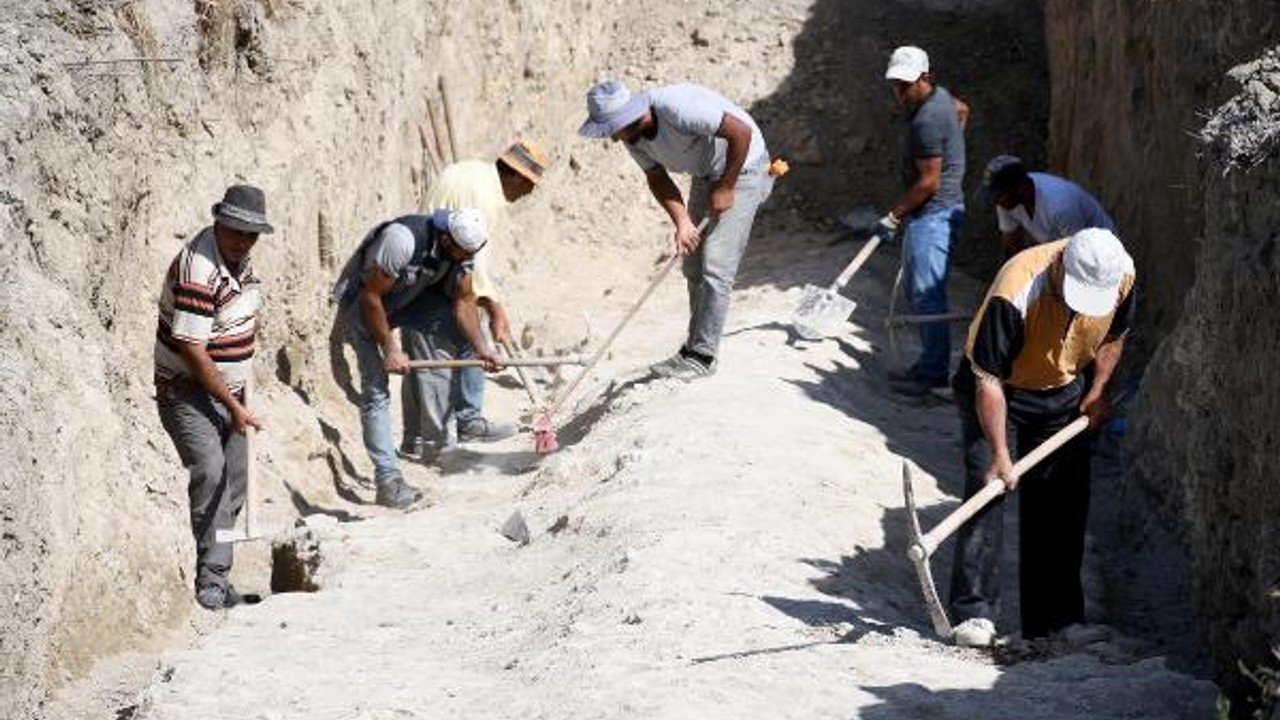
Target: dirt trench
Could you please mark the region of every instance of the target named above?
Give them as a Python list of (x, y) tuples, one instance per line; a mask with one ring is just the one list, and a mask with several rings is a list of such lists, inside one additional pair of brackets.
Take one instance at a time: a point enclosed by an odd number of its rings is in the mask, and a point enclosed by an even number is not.
[[(896, 191), (897, 121), (879, 75), (891, 47), (909, 41), (930, 49), (941, 82), (975, 105), (966, 188), (973, 188), (987, 156), (1012, 151), (1083, 181), (1133, 227), (1144, 273), (1185, 277), (1186, 254), (1161, 252), (1160, 237), (1193, 235), (1200, 222), (1169, 210), (1166, 195), (1116, 196), (1125, 169), (1191, 162), (1176, 118), (1114, 137), (1096, 129), (1106, 118), (1088, 88), (1135, 88), (1128, 101), (1147, 114), (1156, 101), (1127, 75), (1088, 80), (1121, 64), (1082, 52), (1092, 35), (1150, 63), (1176, 55), (1187, 34), (1175, 28), (1206, 5), (1143, 6), (1169, 43), (1143, 43), (1143, 17), (1107, 26), (1107, 3), (1035, 3), (880, 0), (853, 3), (824, 0), (709, 7), (664, 2), (635, 8), (602, 0), (497, 5), (476, 2), (306, 3), (269, 0), (174, 5), (154, 0), (5, 3), (14, 21), (2, 29), (0, 239), (12, 261), (3, 268), (0, 348), (4, 429), (1, 586), (12, 602), (0, 616), (0, 691), (15, 717), (47, 717), (57, 687), (97, 708), (133, 706), (128, 680), (154, 663), (154, 652), (217, 630), (190, 605), (183, 478), (150, 404), (150, 350), (158, 279), (180, 242), (207, 221), (207, 209), (227, 183), (241, 178), (264, 186), (279, 233), (259, 252), (269, 306), (257, 381), (272, 409), (272, 438), (262, 450), (271, 519), (324, 514), (342, 521), (384, 516), (369, 506), (368, 474), (353, 412), (328, 349), (330, 313), (322, 298), (335, 270), (371, 221), (410, 209), (447, 156), (488, 156), (515, 134), (544, 141), (555, 159), (546, 185), (515, 210), (512, 242), (495, 248), (499, 280), (522, 322), (548, 349), (575, 343), (625, 306), (661, 247), (664, 224), (624, 152), (574, 137), (584, 90), (593, 80), (617, 75), (635, 86), (690, 80), (713, 86), (751, 109), (776, 151), (792, 158), (795, 169), (767, 210), (767, 248), (745, 267), (739, 293), (766, 326), (800, 285), (830, 268), (835, 217), (854, 206), (886, 204)], [(1185, 63), (1191, 86), (1165, 90), (1186, 113), (1211, 94), (1208, 81), (1267, 27), (1245, 8), (1213, 16), (1214, 49)], [(825, 357), (810, 399), (839, 407), (864, 387), (845, 375), (884, 370), (872, 336), (839, 349), (855, 362)], [(1149, 518), (1148, 507), (1171, 504), (1178, 562), (1200, 550), (1182, 501), (1153, 489), (1170, 471), (1165, 467), (1121, 488), (1121, 517)], [(975, 206), (957, 262), (981, 279), (995, 266), (990, 216)], [(888, 450), (925, 457), (929, 432), (946, 432), (944, 411), (918, 433), (896, 426), (879, 405), (859, 422), (882, 428)], [(1201, 625), (1201, 639), (1214, 647), (1219, 678), (1231, 680), (1230, 658), (1258, 644), (1266, 625), (1235, 641)], [(821, 636), (855, 627), (847, 604), (824, 615), (813, 605), (786, 605)], [(589, 414), (569, 432), (581, 442), (603, 416), (647, 399), (601, 386), (611, 404), (580, 407)], [(671, 341), (669, 319), (610, 367), (620, 375)], [(1169, 282), (1152, 295), (1153, 338), (1172, 327), (1181, 299)], [(1151, 636), (1188, 632), (1190, 606), (1135, 626)], [(822, 566), (841, 576), (850, 540), (832, 529)], [(882, 713), (933, 701), (903, 680)], [(246, 578), (265, 577), (269, 552), (249, 549), (236, 570)], [(1192, 568), (1133, 604), (1178, 595)], [(472, 496), (428, 472), (443, 502)], [(123, 656), (120, 685), (89, 671)], [(1184, 426), (1173, 421), (1149, 447), (1176, 443)], [(1034, 668), (1006, 678), (1010, 688), (1036, 682)], [(1275, 537), (1273, 520), (1255, 520), (1263, 545)], [(494, 391), (496, 406), (514, 413), (513, 392)], [(996, 703), (984, 692), (956, 691), (959, 699)], [(925, 463), (942, 479), (949, 461), (938, 457)], [(531, 471), (515, 452), (506, 473)], [(900, 609), (875, 617), (910, 624)], [(452, 134), (441, 124), (449, 97)], [(1257, 461), (1263, 448), (1227, 465)], [(777, 642), (796, 640), (785, 625)], [(556, 601), (578, 607), (572, 592)], [(884, 542), (877, 531), (859, 542)]]

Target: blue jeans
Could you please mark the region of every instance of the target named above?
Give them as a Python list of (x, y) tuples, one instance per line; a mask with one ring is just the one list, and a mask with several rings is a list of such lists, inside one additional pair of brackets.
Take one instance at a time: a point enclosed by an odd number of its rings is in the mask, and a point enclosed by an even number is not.
[(392, 434), (388, 385), (388, 375), (384, 367), (382, 353), (377, 344), (364, 328), (358, 301), (351, 303), (342, 309), (344, 325), (347, 337), (355, 352), (361, 380), (360, 415), (364, 445), (375, 470), (375, 482), (380, 485), (389, 482), (400, 475)]
[[(907, 300), (913, 314), (924, 315), (944, 314), (948, 312), (947, 291), (950, 253), (958, 237), (965, 218), (963, 205), (929, 212), (909, 219), (904, 232), (903, 261)], [(916, 375), (922, 379), (935, 381), (947, 378), (949, 374), (950, 354), (950, 328), (948, 323), (929, 323), (919, 325), (922, 354), (917, 364)]]

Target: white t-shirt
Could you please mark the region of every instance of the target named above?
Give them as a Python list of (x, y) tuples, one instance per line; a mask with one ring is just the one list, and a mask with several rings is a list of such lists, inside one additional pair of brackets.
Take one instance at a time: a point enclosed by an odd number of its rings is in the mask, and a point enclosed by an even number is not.
[(999, 228), (1002, 233), (1010, 233), (1021, 227), (1038, 244), (1066, 238), (1083, 229), (1094, 227), (1116, 231), (1115, 223), (1098, 201), (1073, 182), (1050, 174), (1033, 172), (1029, 174), (1035, 187), (1035, 217), (1029, 217), (1025, 207), (1019, 205), (1012, 210), (996, 207)]
[(692, 84), (677, 84), (654, 89), (648, 92), (657, 127), (656, 136), (651, 139), (643, 137), (633, 145), (627, 144), (628, 151), (646, 173), (659, 165), (673, 173), (687, 173), (696, 177), (717, 179), (724, 173), (728, 141), (716, 136), (725, 113), (730, 113), (750, 127), (752, 135), (743, 169), (762, 167), (768, 163), (768, 153), (762, 133), (752, 118), (741, 108), (710, 89)]

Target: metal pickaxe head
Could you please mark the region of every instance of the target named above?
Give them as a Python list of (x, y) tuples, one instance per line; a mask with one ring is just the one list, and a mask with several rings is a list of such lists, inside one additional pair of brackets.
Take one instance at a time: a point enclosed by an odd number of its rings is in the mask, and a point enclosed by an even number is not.
[(931, 572), (930, 561), (931, 553), (923, 541), (913, 494), (911, 471), (908, 463), (903, 462), (903, 482), (905, 501), (909, 516), (911, 539), (907, 554), (915, 567), (924, 597), (935, 632), (941, 639), (948, 640), (953, 636), (953, 629), (937, 592)]

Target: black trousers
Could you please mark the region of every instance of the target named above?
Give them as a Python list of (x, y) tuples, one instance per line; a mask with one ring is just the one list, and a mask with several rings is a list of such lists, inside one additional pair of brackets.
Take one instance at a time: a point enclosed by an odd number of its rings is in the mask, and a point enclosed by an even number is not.
[[(1020, 479), (1017, 492), (1019, 507), (1019, 584), (1022, 633), (1025, 638), (1041, 637), (1071, 624), (1085, 621), (1081, 569), (1090, 493), (1090, 440), (1082, 433), (1045, 459)], [(1003, 516), (1007, 495), (993, 501), (958, 531), (951, 581), (951, 609), (958, 622), (977, 617), (998, 619), (1000, 588), (999, 562), (1003, 541)], [(1015, 462), (1078, 417), (1081, 382), (1052, 393), (1031, 393), (1007, 388), (1009, 448)], [(965, 467), (965, 499), (982, 489), (992, 456), (976, 412), (971, 370), (963, 366), (959, 373), (969, 373), (968, 383), (955, 378), (955, 397), (960, 416)]]

